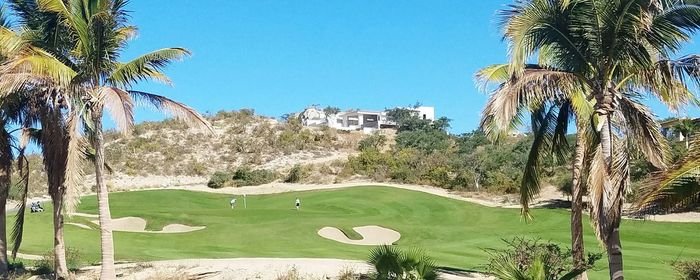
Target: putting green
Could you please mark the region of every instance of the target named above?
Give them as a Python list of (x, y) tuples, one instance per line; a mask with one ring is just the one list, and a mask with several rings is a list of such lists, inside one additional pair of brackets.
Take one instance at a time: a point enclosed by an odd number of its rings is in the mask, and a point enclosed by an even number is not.
[[(566, 210), (536, 209), (534, 222), (526, 223), (521, 219), (518, 209), (492, 208), (419, 192), (386, 187), (364, 186), (344, 189), (248, 196), (248, 209), (243, 209), (242, 196), (236, 210), (230, 210), (229, 195), (170, 190), (147, 191), (116, 193), (110, 195), (112, 214), (115, 218), (131, 216), (145, 218), (148, 222), (146, 230), (159, 230), (165, 225), (174, 223), (207, 226), (204, 230), (189, 233), (161, 234), (114, 232), (117, 259), (135, 261), (198, 258), (267, 257), (299, 257), (364, 259), (368, 253), (369, 247), (344, 244), (320, 237), (316, 231), (327, 226), (349, 229), (359, 226), (377, 225), (400, 231), (399, 246), (416, 246), (424, 248), (443, 266), (467, 269), (482, 270), (487, 258), (484, 248), (503, 248), (501, 240), (523, 235), (549, 240), (569, 246), (569, 214)], [(672, 272), (669, 263), (676, 259), (700, 258), (700, 224), (663, 223), (636, 221), (623, 221), (622, 230), (626, 275), (631, 279), (667, 279)], [(26, 234), (21, 252), (41, 255), (52, 247), (51, 212), (48, 208), (45, 213), (27, 214)], [(96, 263), (99, 258), (99, 232), (66, 224), (66, 241), (68, 246), (79, 250), (87, 262)], [(79, 208), (79, 212), (97, 214), (96, 197), (87, 196)], [(600, 252), (601, 248), (591, 233), (591, 227), (586, 227), (586, 245), (589, 250)], [(607, 275), (605, 258), (599, 262), (597, 270), (591, 272), (591, 279), (605, 279)], [(294, 211), (294, 201), (297, 196), (302, 200), (302, 211)], [(85, 223), (85, 218), (75, 217), (70, 220)]]

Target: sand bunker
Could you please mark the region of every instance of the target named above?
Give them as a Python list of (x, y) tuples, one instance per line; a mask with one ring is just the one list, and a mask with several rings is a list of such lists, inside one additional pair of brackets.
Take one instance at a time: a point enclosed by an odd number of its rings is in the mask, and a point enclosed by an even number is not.
[[(147, 233), (183, 233), (196, 231), (201, 230), (207, 228), (204, 226), (191, 226), (180, 224), (170, 224), (163, 227), (161, 231), (150, 231), (146, 230), (146, 226), (147, 222), (145, 219), (137, 217), (124, 217), (122, 218), (112, 219), (112, 227), (114, 231), (128, 232)], [(99, 220), (93, 220), (92, 223), (99, 225)]]
[(379, 226), (372, 225), (368, 226), (356, 227), (352, 228), (364, 238), (360, 240), (353, 240), (349, 238), (340, 230), (334, 227), (325, 227), (319, 230), (318, 234), (322, 237), (339, 242), (347, 244), (356, 245), (376, 246), (379, 245), (390, 245), (399, 240), (401, 236), (399, 232)]

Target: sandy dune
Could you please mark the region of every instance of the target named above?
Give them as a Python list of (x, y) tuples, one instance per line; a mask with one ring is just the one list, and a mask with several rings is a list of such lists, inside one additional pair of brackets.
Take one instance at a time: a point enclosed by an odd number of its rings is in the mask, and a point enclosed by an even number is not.
[(390, 245), (399, 240), (401, 236), (399, 232), (378, 226), (370, 225), (371, 226), (354, 227), (353, 229), (364, 238), (360, 240), (353, 240), (347, 237), (340, 229), (333, 227), (325, 227), (319, 230), (318, 234), (322, 237), (339, 242), (347, 244), (356, 245), (374, 246), (381, 245)]

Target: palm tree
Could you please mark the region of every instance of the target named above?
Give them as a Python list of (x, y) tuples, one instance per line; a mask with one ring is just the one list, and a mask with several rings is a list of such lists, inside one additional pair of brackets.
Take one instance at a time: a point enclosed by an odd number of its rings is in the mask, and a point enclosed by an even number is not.
[[(696, 101), (687, 86), (687, 79), (698, 81), (698, 56), (687, 56), (676, 60), (670, 59), (690, 37), (690, 33), (700, 28), (700, 8), (697, 4), (670, 0), (532, 0), (517, 2), (502, 12), (504, 36), (510, 47), (509, 82), (497, 90), (505, 92), (484, 115), (492, 114), (491, 121), (493, 126), (504, 129), (518, 123), (523, 111), (517, 105), (521, 103), (532, 103), (541, 100), (557, 100), (555, 94), (580, 92), (593, 102), (594, 113), (584, 124), (593, 133), (586, 146), (591, 148), (586, 156), (590, 157), (587, 180), (591, 201), (591, 215), (597, 237), (606, 245), (611, 279), (623, 279), (622, 256), (619, 229), (623, 198), (628, 182), (628, 151), (636, 148), (654, 165), (661, 169), (666, 167), (667, 143), (658, 130), (659, 126), (650, 110), (639, 102), (647, 95), (655, 96), (674, 110)], [(539, 55), (555, 68), (529, 75), (525, 63), (535, 55)]]
[(663, 213), (680, 210), (684, 210), (690, 207), (695, 206), (700, 202), (700, 140), (696, 136), (692, 141), (688, 154), (682, 159), (666, 171), (656, 172), (644, 183), (640, 189), (640, 195), (635, 203), (634, 209), (636, 213), (643, 215)]
[[(585, 189), (582, 182), (586, 150), (586, 128), (585, 123), (592, 115), (592, 104), (586, 100), (585, 94), (575, 91), (568, 92), (558, 92), (548, 97), (544, 94), (544, 99), (522, 100), (518, 103), (514, 104), (519, 111), (526, 111), (530, 113), (534, 140), (529, 153), (528, 158), (520, 188), (521, 194), (522, 213), (530, 220), (529, 203), (541, 191), (540, 176), (541, 163), (547, 158), (553, 157), (560, 162), (564, 162), (570, 153), (570, 146), (566, 138), (571, 117), (575, 117), (578, 129), (572, 166), (572, 205), (571, 222), (572, 248), (574, 263), (580, 270), (585, 267), (582, 219), (582, 197)], [(481, 123), (482, 129), (494, 140), (498, 140), (503, 133), (517, 128), (520, 123), (519, 118), (515, 120), (507, 130), (500, 128), (493, 122), (495, 115), (499, 112), (500, 100), (506, 99), (511, 92), (507, 90), (495, 90), (488, 102)], [(489, 84), (498, 84), (501, 89), (510, 87), (508, 65), (502, 64), (487, 67), (477, 72), (476, 77), (482, 91), (487, 91)], [(553, 67), (531, 64), (526, 66), (524, 75), (535, 75)], [(588, 279), (585, 271), (580, 274), (578, 279)]]
[[(8, 129), (13, 120), (13, 116), (15, 113), (9, 105), (6, 99), (0, 100), (0, 277), (6, 277), (8, 272), (7, 242), (6, 223), (6, 204), (9, 194), (9, 190), (12, 184), (11, 180), (13, 160), (12, 141), (13, 137)], [(7, 18), (7, 13), (3, 7), (0, 11), (0, 26), (5, 29), (9, 28), (9, 22)], [(2, 53), (3, 59), (7, 53), (4, 47)]]
[[(94, 162), (101, 233), (102, 262), (101, 279), (115, 279), (114, 252), (108, 194), (104, 178), (104, 151), (102, 117), (106, 108), (120, 130), (127, 132), (133, 125), (133, 107), (137, 104), (146, 104), (169, 113), (193, 126), (211, 129), (209, 123), (192, 109), (182, 104), (161, 96), (130, 89), (134, 84), (143, 80), (152, 80), (170, 83), (168, 77), (161, 72), (162, 68), (174, 61), (189, 55), (189, 51), (181, 48), (167, 48), (152, 52), (125, 63), (118, 62), (120, 53), (136, 32), (136, 27), (128, 24), (128, 13), (124, 10), (126, 0), (38, 0), (38, 9), (54, 14), (72, 44), (69, 53), (46, 53), (41, 50), (26, 53), (6, 65), (15, 75), (10, 80), (0, 84), (0, 88), (15, 89), (37, 79), (50, 79), (59, 90), (54, 92), (56, 108), (65, 108), (69, 113), (65, 120), (68, 134), (77, 132), (77, 119), (81, 120), (88, 133), (90, 143), (95, 152)], [(69, 137), (69, 148), (71, 152), (81, 149), (76, 137)], [(75, 162), (69, 153), (67, 163), (69, 170)], [(76, 176), (66, 175), (66, 181), (75, 181)]]
[[(48, 189), (53, 205), (54, 243), (54, 279), (64, 279), (68, 277), (63, 234), (63, 226), (66, 194), (76, 198), (75, 188), (79, 183), (79, 168), (77, 164), (81, 159), (81, 153), (69, 150), (72, 142), (79, 143), (81, 138), (76, 132), (70, 133), (66, 116), (70, 114), (64, 96), (65, 89), (61, 89), (49, 79), (41, 75), (29, 77), (18, 68), (26, 64), (23, 60), (28, 59), (36, 63), (55, 61), (69, 51), (68, 39), (56, 15), (40, 10), (35, 0), (11, 0), (9, 4), (21, 27), (17, 33), (4, 28), (2, 39), (5, 47), (11, 50), (10, 60), (3, 66), (3, 74), (9, 84), (8, 92), (15, 92), (23, 96), (22, 102), (27, 106), (22, 126), (27, 128), (39, 122), (42, 129), (35, 130), (25, 129), (26, 142), (31, 140), (41, 147), (48, 180)], [(13, 256), (15, 256), (21, 244), (24, 218), (24, 203), (18, 213), (13, 233)], [(24, 195), (26, 198), (27, 184), (25, 177)], [(20, 172), (26, 171), (26, 167), (20, 166)], [(73, 199), (68, 206), (76, 204)]]

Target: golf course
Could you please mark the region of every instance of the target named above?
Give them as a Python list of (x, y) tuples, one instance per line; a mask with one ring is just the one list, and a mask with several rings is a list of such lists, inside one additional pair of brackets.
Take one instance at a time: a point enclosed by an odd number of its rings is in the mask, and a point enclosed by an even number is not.
[[(382, 186), (360, 186), (349, 188), (247, 196), (245, 209), (241, 196), (235, 210), (229, 207), (230, 195), (178, 190), (157, 190), (110, 193), (113, 218), (138, 217), (147, 220), (146, 230), (158, 231), (168, 224), (178, 224), (207, 227), (200, 230), (184, 233), (147, 233), (115, 232), (116, 258), (120, 261), (143, 261), (206, 258), (273, 257), (285, 258), (300, 257), (355, 259), (364, 260), (372, 247), (344, 244), (320, 237), (316, 232), (323, 227), (337, 227), (354, 239), (352, 227), (376, 225), (398, 231), (402, 237), (395, 243), (400, 247), (422, 247), (443, 267), (482, 271), (489, 255), (483, 249), (504, 247), (502, 240), (522, 236), (539, 238), (569, 247), (570, 216), (568, 210), (550, 209), (534, 209), (534, 221), (527, 222), (519, 215), (519, 209), (493, 208), (421, 192)], [(700, 258), (699, 223), (666, 223), (624, 220), (622, 226), (623, 245), (626, 254), (625, 269), (631, 279), (663, 279), (672, 273), (671, 264), (675, 259)], [(88, 225), (93, 229), (86, 229), (73, 225), (66, 225), (66, 240), (68, 247), (79, 251), (82, 263), (89, 264), (99, 263), (100, 228), (91, 222), (90, 218), (74, 216), (66, 221)], [(52, 226), (50, 204), (46, 212), (27, 214), (22, 253), (43, 255), (52, 247)], [(79, 213), (97, 214), (96, 196), (85, 196), (78, 208)], [(587, 251), (603, 252), (589, 226), (585, 226)], [(607, 275), (606, 260), (600, 260), (589, 274), (592, 279), (604, 279)], [(300, 211), (295, 211), (294, 202), (299, 197), (303, 203)]]

